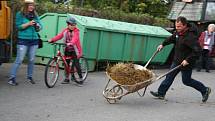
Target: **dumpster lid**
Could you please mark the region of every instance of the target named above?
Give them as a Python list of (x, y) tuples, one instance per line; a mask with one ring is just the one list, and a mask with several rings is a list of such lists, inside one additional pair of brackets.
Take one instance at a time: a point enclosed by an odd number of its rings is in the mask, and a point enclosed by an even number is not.
[(163, 36), (170, 36), (171, 34), (163, 28), (162, 27), (146, 25), (130, 23), (126, 22), (117, 21), (104, 19), (91, 17), (76, 15), (72, 14), (68, 14), (75, 17), (80, 24), (90, 28), (101, 29), (101, 30), (118, 31), (128, 33), (135, 33), (148, 35)]
[(72, 14), (66, 14), (50, 13), (46, 13), (39, 17), (42, 19), (46, 18), (48, 16), (56, 16), (57, 19), (62, 18), (66, 20), (67, 16), (69, 15), (74, 17), (79, 25), (84, 27), (86, 28), (102, 30), (107, 31), (111, 31), (123, 33), (130, 33), (146, 35), (162, 37), (167, 37), (171, 35), (168, 31), (163, 28), (158, 26), (154, 26), (138, 24), (124, 22), (111, 20), (104, 19), (91, 17), (84, 16)]

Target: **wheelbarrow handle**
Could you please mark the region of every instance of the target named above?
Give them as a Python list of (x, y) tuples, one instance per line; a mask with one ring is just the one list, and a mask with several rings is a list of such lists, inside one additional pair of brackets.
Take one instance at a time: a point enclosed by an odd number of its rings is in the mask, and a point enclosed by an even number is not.
[(148, 61), (144, 67), (146, 70), (146, 68), (149, 64), (151, 61), (159, 51), (157, 50), (156, 50)]
[(162, 78), (168, 74), (176, 70), (182, 66), (181, 64), (177, 66), (165, 73), (157, 77), (156, 80), (158, 80)]
[(159, 51), (157, 49), (153, 54), (152, 56), (148, 61), (144, 67), (145, 68), (146, 68), (155, 56)]

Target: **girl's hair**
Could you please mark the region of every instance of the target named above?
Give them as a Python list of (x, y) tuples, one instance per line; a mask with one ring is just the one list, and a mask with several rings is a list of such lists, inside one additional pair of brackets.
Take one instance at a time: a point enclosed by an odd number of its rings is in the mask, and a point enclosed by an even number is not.
[[(31, 4), (36, 5), (33, 3), (24, 3), (23, 7), (21, 9), (21, 13), (25, 16), (27, 13), (28, 15), (28, 6)], [(35, 9), (34, 8), (33, 13), (36, 17), (37, 15), (38, 17), (38, 15)]]

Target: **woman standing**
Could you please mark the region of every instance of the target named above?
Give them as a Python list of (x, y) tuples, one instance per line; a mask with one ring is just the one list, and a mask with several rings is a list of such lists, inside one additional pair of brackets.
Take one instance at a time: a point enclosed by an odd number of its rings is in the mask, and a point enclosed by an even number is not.
[(202, 67), (205, 67), (207, 73), (208, 72), (209, 74), (210, 70), (210, 67), (209, 69), (210, 65), (209, 60), (210, 56), (208, 55), (212, 52), (215, 42), (214, 43), (215, 39), (215, 24), (210, 24), (209, 23), (208, 28), (206, 31), (202, 32), (200, 37), (199, 38), (199, 42), (202, 49), (201, 55), (199, 60), (197, 64), (197, 70), (198, 72), (201, 71)]
[(21, 65), (24, 58), (27, 52), (28, 58), (27, 77), (27, 79), (30, 83), (35, 84), (35, 83), (32, 77), (33, 75), (34, 62), (36, 51), (38, 47), (38, 40), (39, 38), (37, 33), (40, 29), (41, 31), (42, 26), (40, 22), (39, 18), (35, 10), (35, 5), (34, 0), (25, 0), (24, 3), (22, 10), (16, 13), (16, 27), (18, 30), (17, 50), (17, 56), (15, 61), (11, 69), (8, 84), (12, 85), (14, 86), (19, 84), (16, 81), (16, 74), (19, 67)]

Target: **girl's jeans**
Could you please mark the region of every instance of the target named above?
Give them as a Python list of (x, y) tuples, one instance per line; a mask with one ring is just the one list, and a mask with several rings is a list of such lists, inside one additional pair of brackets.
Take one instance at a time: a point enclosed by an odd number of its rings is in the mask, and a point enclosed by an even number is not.
[(33, 74), (34, 62), (36, 51), (38, 47), (38, 45), (33, 45), (29, 46), (23, 45), (17, 45), (17, 56), (15, 62), (14, 62), (10, 72), (10, 79), (12, 78), (16, 78), (16, 74), (19, 67), (21, 65), (26, 54), (27, 52), (28, 60), (27, 76), (27, 78), (32, 77)]

